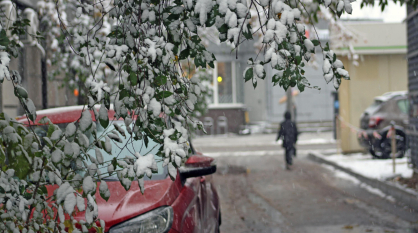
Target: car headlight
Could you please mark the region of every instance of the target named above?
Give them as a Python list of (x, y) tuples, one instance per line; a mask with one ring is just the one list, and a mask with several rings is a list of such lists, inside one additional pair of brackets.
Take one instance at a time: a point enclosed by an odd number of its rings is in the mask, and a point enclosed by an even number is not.
[(162, 207), (151, 211), (133, 218), (110, 228), (109, 233), (165, 233), (169, 231), (171, 227), (173, 220), (173, 211), (172, 207), (168, 206), (169, 207)]

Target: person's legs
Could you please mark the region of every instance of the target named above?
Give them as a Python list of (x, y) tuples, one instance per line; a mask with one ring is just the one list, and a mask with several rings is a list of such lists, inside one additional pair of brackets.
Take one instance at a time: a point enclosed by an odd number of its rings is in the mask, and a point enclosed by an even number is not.
[(292, 165), (292, 160), (293, 150), (292, 146), (288, 146), (290, 147), (286, 147), (286, 153), (285, 151), (286, 160), (286, 164), (289, 165), (287, 166)]

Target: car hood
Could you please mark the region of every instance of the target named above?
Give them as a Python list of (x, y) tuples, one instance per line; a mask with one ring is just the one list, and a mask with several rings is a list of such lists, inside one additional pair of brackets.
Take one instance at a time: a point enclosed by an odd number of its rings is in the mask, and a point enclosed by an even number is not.
[[(179, 178), (174, 182), (169, 178), (154, 181), (150, 180), (144, 182), (144, 187), (145, 189), (144, 194), (141, 193), (137, 181), (132, 182), (131, 187), (127, 192), (119, 182), (120, 181), (106, 181), (111, 195), (107, 202), (99, 194), (99, 188), (100, 183), (98, 183), (96, 193), (96, 201), (98, 206), (99, 214), (98, 218), (105, 221), (106, 225), (106, 232), (113, 226), (132, 218), (161, 206), (167, 206), (172, 204), (179, 194)], [(85, 212), (79, 212), (75, 217), (76, 220), (85, 220)], [(54, 191), (52, 189), (57, 189), (56, 185), (48, 191)]]
[(146, 181), (144, 186), (145, 190), (144, 194), (141, 193), (137, 181), (132, 182), (130, 190), (126, 191), (120, 183), (119, 181), (113, 181), (107, 182), (111, 195), (107, 202), (98, 195), (99, 190), (97, 190), (96, 199), (99, 209), (99, 218), (105, 221), (107, 226), (116, 224), (124, 221), (161, 206), (172, 204), (178, 195), (178, 190), (175, 189), (172, 181), (168, 178), (163, 180), (155, 181)]

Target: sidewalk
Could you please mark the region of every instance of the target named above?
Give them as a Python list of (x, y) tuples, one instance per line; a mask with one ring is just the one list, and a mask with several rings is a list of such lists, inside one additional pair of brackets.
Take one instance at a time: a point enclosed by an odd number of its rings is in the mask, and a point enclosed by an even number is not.
[[(196, 147), (205, 146), (227, 147), (236, 146), (262, 146), (281, 145), (281, 142), (276, 142), (275, 140), (277, 136), (276, 132), (271, 134), (264, 134), (242, 135), (238, 135), (232, 134), (226, 135), (206, 136), (202, 136), (194, 138), (192, 142)], [(311, 132), (307, 133), (302, 133), (299, 135), (297, 145), (324, 144), (335, 143), (332, 132), (324, 132), (314, 133)]]
[(405, 178), (410, 178), (414, 172), (408, 167), (406, 158), (396, 159), (396, 174), (393, 173), (392, 159), (384, 160), (373, 159), (371, 155), (356, 154), (344, 155), (338, 154), (326, 155), (316, 152), (312, 152), (307, 156), (313, 161), (330, 166), (338, 171), (341, 178), (352, 180), (354, 182), (364, 186), (369, 186), (379, 195), (387, 197), (387, 199), (402, 203), (418, 211), (418, 194), (415, 190), (409, 189), (399, 184), (387, 180), (395, 176), (399, 176)]
[[(276, 141), (277, 134), (256, 134), (252, 135), (246, 135), (242, 136), (236, 135), (210, 136), (196, 138), (191, 141), (196, 150), (205, 154), (206, 155), (214, 157), (233, 156), (257, 156), (280, 155), (284, 153), (281, 145), (281, 141), (277, 142)], [(327, 150), (336, 153), (336, 145), (331, 132), (322, 132), (320, 133), (303, 133), (300, 135), (297, 143), (298, 153), (307, 155), (308, 151), (317, 150), (322, 151)]]

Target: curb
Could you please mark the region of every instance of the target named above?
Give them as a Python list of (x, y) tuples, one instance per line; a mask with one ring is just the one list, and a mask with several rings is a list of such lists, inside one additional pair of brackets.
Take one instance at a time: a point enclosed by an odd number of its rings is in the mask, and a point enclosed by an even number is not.
[(364, 183), (380, 190), (388, 195), (392, 196), (396, 201), (406, 205), (413, 209), (418, 210), (418, 195), (411, 193), (399, 188), (394, 184), (374, 179), (371, 179), (354, 172), (352, 170), (342, 167), (335, 163), (322, 158), (318, 154), (318, 153), (312, 152), (308, 153), (308, 158), (313, 161), (320, 163), (326, 164), (332, 166), (337, 169), (349, 174), (349, 175), (353, 176), (359, 180)]

